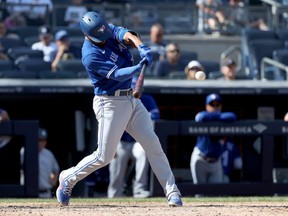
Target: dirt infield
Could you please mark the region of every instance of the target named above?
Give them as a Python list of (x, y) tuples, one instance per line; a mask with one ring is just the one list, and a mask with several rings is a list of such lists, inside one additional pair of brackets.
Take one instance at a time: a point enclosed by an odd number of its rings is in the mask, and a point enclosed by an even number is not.
[(122, 216), (126, 215), (141, 216), (208, 216), (277, 216), (283, 216), (288, 215), (288, 208), (287, 202), (237, 202), (212, 202), (196, 201), (193, 199), (185, 198), (183, 207), (172, 208), (168, 206), (164, 199), (160, 201), (156, 200), (138, 201), (137, 200), (118, 202), (120, 201), (103, 200), (99, 201), (95, 199), (87, 201), (75, 200), (67, 207), (61, 207), (55, 202), (50, 200), (46, 202), (42, 200), (26, 201), (18, 200), (16, 199), (12, 201), (0, 202), (0, 215), (3, 216), (78, 216)]

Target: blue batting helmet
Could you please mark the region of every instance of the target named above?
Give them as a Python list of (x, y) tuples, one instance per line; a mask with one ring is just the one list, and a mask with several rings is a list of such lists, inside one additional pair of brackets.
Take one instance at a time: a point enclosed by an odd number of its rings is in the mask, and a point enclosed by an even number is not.
[(80, 22), (80, 26), (83, 33), (89, 37), (89, 38), (95, 42), (101, 42), (106, 40), (111, 36), (112, 32), (111, 28), (109, 26), (102, 15), (101, 15), (97, 12), (86, 12), (82, 17)]

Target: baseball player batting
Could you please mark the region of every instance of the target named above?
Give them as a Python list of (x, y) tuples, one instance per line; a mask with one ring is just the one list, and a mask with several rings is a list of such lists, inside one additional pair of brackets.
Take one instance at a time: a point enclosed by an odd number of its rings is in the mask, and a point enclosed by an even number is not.
[[(138, 34), (124, 27), (107, 24), (103, 16), (96, 12), (91, 11), (84, 14), (80, 22), (80, 26), (85, 38), (82, 49), (82, 62), (91, 80), (94, 90), (93, 108), (98, 124), (98, 146), (97, 150), (82, 159), (77, 165), (65, 170), (60, 173), (59, 180), (59, 186), (56, 192), (58, 202), (63, 205), (68, 205), (71, 195), (72, 190), (75, 184), (96, 170), (109, 164), (115, 154), (117, 146), (125, 129), (136, 141), (140, 143), (145, 151), (151, 166), (163, 189), (168, 201), (168, 205), (173, 207), (182, 206), (181, 194), (175, 183), (175, 179), (166, 156), (162, 148), (158, 138), (154, 131), (152, 121), (147, 110), (142, 103), (140, 99), (133, 97), (133, 89), (130, 88), (133, 76), (139, 73), (143, 65), (151, 66), (152, 62), (152, 57), (150, 48), (144, 45)], [(142, 60), (134, 65), (133, 58), (128, 49), (132, 47), (137, 48)]]

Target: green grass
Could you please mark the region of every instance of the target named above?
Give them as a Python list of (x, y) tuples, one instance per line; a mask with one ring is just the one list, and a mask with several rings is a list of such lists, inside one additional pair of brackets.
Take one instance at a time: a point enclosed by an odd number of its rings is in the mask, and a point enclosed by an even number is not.
[[(203, 197), (199, 198), (189, 197), (184, 197), (183, 199), (184, 203), (187, 202), (196, 202), (194, 203), (201, 202), (288, 202), (288, 196), (274, 196), (272, 197)], [(165, 197), (156, 197), (143, 199), (127, 198), (117, 198), (113, 199), (103, 198), (75, 198), (71, 197), (71, 202), (76, 203), (89, 203), (114, 202), (166, 202), (166, 201)], [(17, 202), (28, 203), (34, 202), (32, 203), (55, 203), (57, 202), (56, 198), (54, 199), (49, 199), (27, 198), (0, 198), (0, 204), (3, 203), (13, 203)]]

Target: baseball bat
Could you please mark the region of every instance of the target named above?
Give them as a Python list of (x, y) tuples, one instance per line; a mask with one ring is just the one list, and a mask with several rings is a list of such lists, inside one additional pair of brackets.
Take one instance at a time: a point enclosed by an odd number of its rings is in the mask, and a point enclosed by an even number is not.
[(133, 96), (136, 98), (140, 98), (142, 94), (144, 82), (144, 72), (146, 68), (146, 64), (143, 64), (142, 69), (141, 67), (141, 71), (136, 82), (135, 87), (133, 92)]

